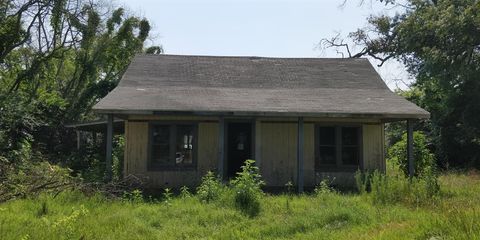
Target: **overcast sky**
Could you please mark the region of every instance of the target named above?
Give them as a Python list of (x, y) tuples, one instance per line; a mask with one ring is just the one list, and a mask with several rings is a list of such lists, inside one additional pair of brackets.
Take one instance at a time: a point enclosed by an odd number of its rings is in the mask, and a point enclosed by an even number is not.
[[(330, 38), (338, 33), (345, 35), (358, 28), (366, 26), (366, 18), (371, 14), (392, 14), (402, 9), (392, 8), (376, 1), (359, 6), (359, 0), (350, 0), (344, 7), (340, 7), (343, 0), (187, 0), (118, 0), (117, 4), (122, 5), (134, 13), (146, 17), (153, 24), (152, 38), (148, 44), (163, 45), (166, 54), (213, 55), (253, 56), (278, 57), (343, 57), (332, 50), (322, 50), (318, 44), (322, 38)], [(408, 76), (399, 63), (392, 63), (377, 69), (392, 90), (397, 87), (405, 88), (399, 79), (405, 82), (409, 81)]]

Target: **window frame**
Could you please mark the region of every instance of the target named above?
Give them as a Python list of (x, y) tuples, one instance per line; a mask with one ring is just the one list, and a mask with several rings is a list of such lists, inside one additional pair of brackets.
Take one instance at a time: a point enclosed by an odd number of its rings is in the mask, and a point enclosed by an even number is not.
[[(332, 172), (347, 171), (356, 171), (359, 169), (363, 169), (363, 131), (362, 124), (315, 124), (314, 132), (315, 164), (315, 171), (319, 172), (334, 171)], [(343, 164), (342, 159), (342, 128), (346, 128), (350, 127), (353, 128), (357, 128), (358, 138), (357, 140), (358, 144), (358, 165)], [(335, 134), (335, 164), (328, 164), (320, 163), (320, 146), (322, 146), (320, 143), (320, 127), (333, 127)]]
[[(147, 149), (148, 153), (147, 162), (147, 171), (188, 171), (197, 170), (198, 140), (198, 122), (186, 121), (150, 121), (148, 125), (148, 145)], [(153, 164), (152, 153), (153, 144), (153, 130), (155, 126), (168, 126), (170, 133), (169, 141), (170, 153), (170, 157), (173, 157), (175, 160), (175, 146), (177, 143), (177, 126), (193, 126), (193, 139), (192, 146), (193, 150), (192, 157), (192, 163), (188, 165), (161, 165)]]

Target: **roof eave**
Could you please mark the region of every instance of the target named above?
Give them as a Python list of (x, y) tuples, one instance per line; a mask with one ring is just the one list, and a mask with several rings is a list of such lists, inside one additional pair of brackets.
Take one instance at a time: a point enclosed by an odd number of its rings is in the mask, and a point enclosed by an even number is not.
[(429, 119), (431, 114), (427, 112), (423, 113), (336, 113), (322, 112), (324, 113), (314, 112), (257, 112), (253, 111), (249, 112), (243, 111), (168, 111), (146, 110), (118, 109), (94, 109), (95, 113), (101, 114), (135, 115), (185, 115), (208, 116), (237, 116), (268, 117), (313, 117), (336, 118), (367, 118), (384, 119), (385, 122), (402, 120), (407, 119)]

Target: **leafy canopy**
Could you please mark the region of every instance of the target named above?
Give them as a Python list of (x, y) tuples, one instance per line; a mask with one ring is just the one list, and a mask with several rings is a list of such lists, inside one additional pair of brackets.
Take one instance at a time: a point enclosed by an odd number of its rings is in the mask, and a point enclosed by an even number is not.
[[(356, 31), (349, 34), (354, 43), (363, 47), (359, 53), (350, 53), (351, 57), (369, 56), (379, 61), (381, 65), (390, 59), (396, 59), (404, 63), (410, 73), (417, 78), (412, 87), (418, 97), (413, 99), (418, 104), (431, 112), (431, 130), (429, 134), (436, 146), (436, 155), (444, 166), (452, 165), (459, 166), (475, 166), (480, 167), (480, 2), (476, 0), (416, 0), (394, 1), (386, 1), (386, 4), (396, 5), (403, 10), (394, 16), (381, 15), (368, 17), (368, 27)], [(346, 44), (340, 38), (336, 37), (325, 41), (328, 47), (346, 48)]]

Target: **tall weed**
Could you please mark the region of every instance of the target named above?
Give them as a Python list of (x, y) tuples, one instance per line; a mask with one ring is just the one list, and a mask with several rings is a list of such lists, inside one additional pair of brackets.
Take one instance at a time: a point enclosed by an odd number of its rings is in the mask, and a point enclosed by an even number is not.
[(253, 217), (259, 214), (260, 210), (260, 200), (263, 194), (261, 188), (264, 184), (259, 173), (259, 169), (255, 165), (255, 160), (246, 160), (244, 165), (241, 167), (242, 171), (237, 173), (237, 177), (231, 181), (231, 185), (232, 185), (235, 192), (235, 206), (241, 211), (247, 215)]
[(221, 181), (218, 177), (216, 177), (214, 173), (210, 171), (208, 171), (206, 175), (202, 177), (202, 181), (201, 183), (197, 188), (197, 197), (203, 202), (209, 203), (210, 202), (218, 199), (223, 191), (224, 187)]
[(440, 194), (440, 189), (435, 175), (434, 174), (417, 177), (409, 178), (403, 175), (388, 176), (377, 171), (370, 174), (357, 173), (355, 178), (357, 187), (360, 194), (364, 194), (371, 198), (375, 204), (389, 204), (402, 203), (415, 206), (432, 204), (437, 200)]

